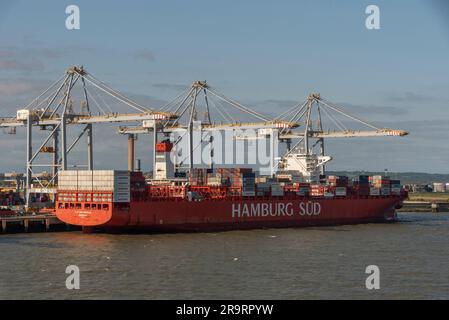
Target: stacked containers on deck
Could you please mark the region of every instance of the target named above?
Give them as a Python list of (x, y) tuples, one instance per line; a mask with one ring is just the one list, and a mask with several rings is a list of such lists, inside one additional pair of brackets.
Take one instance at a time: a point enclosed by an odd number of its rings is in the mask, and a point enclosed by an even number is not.
[[(76, 192), (83, 191), (92, 193), (92, 200), (90, 194), (85, 196), (87, 197), (82, 201), (125, 202), (130, 202), (130, 174), (128, 171), (110, 170), (65, 170), (58, 173), (58, 190), (71, 191)], [(112, 192), (112, 200), (110, 197), (107, 193)]]
[(254, 196), (256, 195), (255, 178), (255, 173), (242, 173), (241, 178), (239, 178), (239, 183), (241, 180), (242, 188), (242, 195), (245, 196)]
[(370, 195), (370, 183), (369, 176), (367, 175), (361, 175), (353, 179), (353, 185), (354, 189), (359, 196), (366, 196)]
[(326, 191), (326, 187), (322, 185), (311, 185), (310, 188), (310, 194), (313, 196), (324, 196)]
[(348, 183), (349, 180), (347, 176), (329, 176), (328, 179), (328, 183), (331, 188), (330, 189), (335, 195), (336, 196), (343, 196), (343, 197), (347, 195), (347, 191)]
[(304, 182), (304, 181), (303, 177), (299, 174), (292, 174), (292, 177), (291, 182), (294, 184), (299, 184), (303, 182)]
[(437, 182), (433, 183), (433, 192), (446, 192), (446, 185), (443, 183), (442, 183)]
[(77, 191), (78, 189), (78, 171), (76, 170), (68, 170), (62, 171), (62, 170), (58, 172), (58, 190), (73, 191)]
[(298, 187), (297, 195), (304, 196), (305, 196), (310, 194), (310, 184), (308, 183), (300, 183), (299, 182)]
[(208, 174), (207, 179), (207, 185), (210, 186), (222, 186), (222, 180), (221, 175), (217, 174), (216, 175)]
[(271, 196), (279, 197), (284, 196), (284, 191), (283, 186), (279, 183), (271, 183), (270, 187), (271, 191)]
[(256, 188), (257, 196), (268, 196), (270, 193), (270, 187), (271, 183), (269, 182), (259, 182), (257, 183), (256, 184)]
[(276, 178), (278, 182), (286, 182), (288, 183), (292, 181), (292, 175), (287, 173), (278, 173), (277, 175), (276, 173)]
[(295, 184), (296, 183), (301, 183), (303, 180), (302, 175), (297, 172), (289, 171), (286, 171), (276, 174), (276, 178), (278, 182), (289, 183)]
[(391, 194), (394, 195), (400, 195), (401, 193), (402, 187), (400, 183), (400, 180), (390, 180), (391, 190)]
[(320, 173), (319, 178), (319, 183), (322, 184), (326, 184), (327, 182), (327, 180), (326, 175), (321, 175)]
[(370, 177), (372, 187), (370, 191), (370, 195), (390, 195), (390, 178), (385, 176), (377, 175), (378, 176), (374, 176)]
[(271, 186), (273, 183), (277, 183), (277, 180), (273, 178), (270, 176), (257, 176), (255, 182), (256, 180), (256, 191), (258, 196), (270, 196), (271, 194)]
[(225, 181), (229, 181), (231, 188), (231, 194), (234, 195), (255, 196), (255, 174), (253, 173), (251, 168), (217, 168), (217, 171), (222, 177)]
[(217, 172), (222, 175), (223, 178), (229, 178), (229, 180), (232, 186), (239, 186), (240, 182), (243, 174), (251, 174), (253, 173), (251, 168), (217, 168)]
[(347, 176), (329, 176), (328, 179), (328, 184), (333, 187), (347, 187), (348, 185), (348, 181), (349, 181)]
[(230, 184), (229, 178), (225, 178), (219, 173), (209, 173), (207, 176), (207, 185), (210, 186), (229, 186)]
[(189, 171), (189, 181), (190, 185), (195, 186), (201, 186), (206, 184), (207, 182), (207, 169), (203, 168), (194, 168)]
[(336, 187), (335, 190), (335, 196), (343, 197), (347, 196), (347, 187)]

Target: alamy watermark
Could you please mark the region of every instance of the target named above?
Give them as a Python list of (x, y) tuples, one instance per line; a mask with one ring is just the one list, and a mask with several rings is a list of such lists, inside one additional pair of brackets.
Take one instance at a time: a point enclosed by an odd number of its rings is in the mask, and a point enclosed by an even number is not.
[(66, 19), (65, 21), (65, 25), (68, 30), (79, 30), (80, 28), (80, 10), (78, 6), (76, 5), (70, 5), (66, 7), (65, 12), (65, 13), (69, 15)]
[(365, 12), (365, 13), (369, 15), (366, 19), (365, 21), (365, 25), (368, 30), (379, 30), (380, 28), (380, 8), (376, 5), (370, 5), (366, 7)]
[(379, 290), (380, 288), (380, 270), (378, 266), (374, 265), (370, 265), (366, 267), (365, 273), (370, 275), (366, 278), (365, 284), (366, 288), (366, 289), (371, 290), (376, 289), (374, 290)]
[[(365, 10), (365, 12), (368, 16), (365, 20), (365, 25), (368, 30), (380, 30), (380, 10), (379, 6), (375, 5), (368, 5)], [(79, 6), (75, 5), (70, 5), (66, 7), (65, 12), (68, 16), (66, 18), (65, 25), (68, 30), (80, 30), (80, 10)]]
[(198, 166), (219, 165), (248, 166), (257, 166), (261, 172), (270, 172), (278, 159), (278, 134), (277, 130), (269, 129), (239, 129), (235, 130), (219, 130), (209, 131), (193, 130), (192, 139), (191, 143), (188, 131), (182, 130), (172, 132), (170, 138), (174, 145), (170, 153), (170, 159), (173, 164), (180, 166), (188, 166), (192, 160), (193, 165)]
[(79, 290), (80, 288), (80, 270), (78, 266), (74, 265), (70, 265), (66, 267), (65, 273), (70, 275), (66, 278), (65, 284), (67, 289), (70, 290)]

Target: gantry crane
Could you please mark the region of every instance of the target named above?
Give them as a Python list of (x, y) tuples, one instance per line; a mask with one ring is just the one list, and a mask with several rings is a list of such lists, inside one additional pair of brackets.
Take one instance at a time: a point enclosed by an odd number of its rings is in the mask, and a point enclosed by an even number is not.
[[(325, 164), (333, 158), (324, 154), (324, 138), (331, 138), (371, 137), (392, 136), (403, 136), (408, 135), (408, 131), (385, 128), (380, 128), (345, 111), (341, 108), (322, 98), (319, 93), (313, 93), (308, 96), (306, 100), (296, 105), (276, 118), (278, 119), (286, 118), (296, 122), (302, 123), (303, 129), (299, 132), (295, 132), (289, 129), (283, 129), (279, 134), (279, 139), (287, 144), (287, 152), (276, 166), (286, 170), (298, 170), (302, 172), (310, 182), (317, 182), (319, 179), (319, 173), (323, 175), (325, 170)], [(369, 130), (361, 130), (349, 129), (345, 124), (344, 120), (352, 121)], [(339, 130), (324, 129), (323, 122), (323, 113)], [(295, 144), (293, 148), (291, 147), (292, 139), (299, 139)], [(314, 148), (319, 144), (320, 152), (314, 152)], [(314, 138), (316, 141), (312, 146), (310, 143)], [(338, 115), (344, 119), (338, 119)]]
[[(37, 182), (43, 188), (49, 187), (56, 183), (58, 170), (67, 170), (67, 158), (69, 153), (84, 135), (87, 135), (87, 170), (93, 170), (93, 143), (92, 136), (93, 124), (128, 122), (149, 122), (162, 119), (175, 119), (177, 115), (148, 108), (141, 105), (113, 89), (90, 74), (82, 67), (72, 66), (67, 69), (64, 75), (33, 100), (25, 107), (18, 110), (15, 117), (0, 118), (0, 128), (13, 128), (13, 134), (16, 128), (25, 127), (27, 131), (26, 150), (26, 187), (28, 196), (30, 190), (34, 167), (52, 167), (52, 177), (45, 183), (37, 178)], [(33, 126), (50, 132), (38, 148), (33, 153)], [(83, 129), (71, 144), (67, 145), (67, 125), (82, 125)], [(80, 106), (79, 110), (75, 110), (74, 103), (75, 97), (73, 92), (77, 83), (81, 83)], [(49, 152), (53, 154), (51, 163), (34, 163), (39, 154)], [(116, 112), (111, 108), (111, 104), (124, 106), (128, 109), (134, 109), (133, 113)], [(111, 103), (106, 103), (102, 95), (110, 99)], [(98, 100), (105, 102), (102, 107)], [(96, 106), (98, 114), (93, 114)]]
[[(189, 165), (188, 170), (194, 169), (194, 151), (205, 141), (198, 141), (194, 144), (194, 131), (210, 133), (217, 131), (258, 130), (264, 130), (264, 137), (271, 140), (270, 146), (274, 146), (280, 130), (297, 128), (298, 124), (294, 122), (277, 119), (273, 120), (268, 117), (245, 106), (240, 103), (225, 96), (208, 85), (206, 81), (194, 81), (190, 87), (179, 95), (174, 99), (159, 109), (159, 110), (176, 114), (177, 118), (166, 119), (157, 121), (155, 125), (134, 127), (120, 127), (118, 133), (131, 135), (141, 133), (148, 133), (152, 132), (154, 136), (153, 140), (156, 144), (159, 140), (159, 135), (163, 135), (164, 138), (173, 133), (179, 133), (178, 139), (174, 142), (175, 148), (185, 135), (188, 139), (188, 154), (185, 158), (180, 160), (176, 165), (180, 167), (187, 161)], [(235, 119), (232, 115), (231, 109), (238, 112), (252, 119), (257, 118), (252, 121), (244, 121)], [(209, 166), (213, 168), (213, 136), (207, 141), (210, 149), (210, 161)], [(211, 116), (214, 113), (222, 119), (221, 123)], [(203, 110), (203, 120), (200, 119), (199, 114)], [(153, 167), (155, 167), (156, 158), (153, 158)], [(270, 152), (274, 158), (275, 152)], [(270, 163), (274, 163), (275, 159), (273, 158)], [(203, 109), (200, 108), (201, 100)]]
[[(274, 165), (271, 174), (278, 169), (300, 171), (310, 182), (316, 182), (320, 174), (324, 174), (325, 166), (332, 158), (324, 154), (324, 138), (331, 138), (398, 136), (404, 136), (409, 134), (405, 131), (378, 127), (348, 113), (342, 109), (325, 100), (317, 93), (312, 93), (303, 101), (273, 119), (249, 108), (219, 93), (208, 85), (206, 81), (195, 81), (188, 89), (160, 109), (161, 111), (168, 110), (178, 115), (178, 118), (160, 121), (158, 125), (149, 127), (119, 127), (119, 134), (132, 134), (153, 132), (155, 144), (159, 133), (166, 134), (176, 131), (184, 131), (177, 143), (186, 135), (189, 140), (188, 144), (189, 148), (189, 169), (193, 168), (193, 151), (200, 145), (201, 141), (194, 147), (193, 137), (193, 130), (208, 132), (219, 130), (253, 129), (257, 131), (250, 134), (246, 133), (235, 135), (235, 139), (251, 140), (256, 139), (270, 139), (270, 145), (274, 145), (274, 140), (277, 139), (287, 145), (287, 151), (279, 162), (273, 161)], [(244, 113), (258, 119), (258, 122), (248, 122), (236, 121), (229, 113), (229, 109), (215, 103), (211, 96)], [(204, 119), (198, 126), (198, 113), (197, 106), (200, 93), (203, 93), (205, 105)], [(352, 121), (370, 130), (349, 129), (338, 116)], [(326, 116), (339, 130), (324, 129), (322, 114)], [(211, 109), (215, 110), (225, 121), (224, 123), (217, 123), (211, 119)], [(314, 151), (315, 146), (321, 147), (318, 153)], [(180, 125), (183, 118), (187, 118), (184, 124)], [(314, 144), (310, 144), (310, 140), (316, 140)], [(275, 153), (271, 149), (270, 153), (273, 157)], [(293, 139), (297, 140), (292, 148)], [(211, 164), (212, 162), (212, 146), (211, 148)]]
[[(181, 167), (187, 160), (189, 171), (194, 167), (194, 150), (203, 143), (202, 134), (197, 145), (194, 144), (193, 131), (210, 133), (225, 130), (234, 131), (253, 129), (251, 134), (245, 133), (234, 135), (234, 139), (269, 139), (273, 166), (271, 172), (279, 169), (300, 171), (306, 179), (312, 182), (316, 180), (319, 173), (323, 174), (325, 165), (332, 158), (324, 154), (324, 138), (397, 136), (403, 136), (409, 134), (402, 130), (380, 128), (348, 113), (324, 99), (317, 93), (310, 94), (307, 99), (273, 119), (221, 94), (208, 85), (206, 81), (196, 81), (174, 99), (159, 109), (150, 109), (139, 104), (115, 90), (91, 75), (82, 67), (73, 66), (67, 69), (66, 73), (24, 108), (17, 111), (16, 117), (0, 118), (0, 127), (12, 129), (11, 134), (19, 127), (27, 127), (26, 187), (30, 190), (33, 167), (47, 166), (52, 168), (52, 177), (46, 186), (55, 182), (58, 170), (67, 170), (67, 155), (83, 136), (87, 134), (87, 169), (93, 170), (92, 124), (128, 122), (140, 123), (140, 126), (126, 127), (119, 127), (118, 133), (128, 135), (128, 169), (133, 171), (134, 159), (134, 139), (138, 133), (153, 133), (154, 150), (161, 137), (166, 140), (171, 133), (179, 133), (174, 143), (175, 147), (186, 135), (188, 139), (188, 155), (175, 165)], [(51, 132), (33, 154), (32, 146), (32, 130), (34, 126)], [(110, 104), (100, 95), (93, 93), (92, 89), (137, 112), (131, 113), (114, 112)], [(84, 125), (83, 129), (70, 146), (67, 146), (67, 125)], [(274, 157), (276, 153), (274, 148), (278, 140), (287, 144), (287, 152), (278, 163)], [(72, 92), (76, 84), (81, 82), (80, 108), (77, 112), (74, 108)], [(52, 164), (38, 164), (34, 162), (39, 153), (53, 152)], [(348, 129), (343, 121), (338, 119), (337, 115), (369, 128), (369, 130)], [(324, 129), (322, 117), (323, 113), (339, 130)], [(210, 139), (205, 141), (210, 146), (210, 166), (213, 164), (213, 138), (210, 134)], [(236, 119), (231, 110), (241, 112), (245, 119)], [(203, 104), (203, 119), (200, 119), (200, 99)], [(223, 120), (219, 122), (210, 115), (215, 113)], [(156, 162), (156, 152), (153, 152), (153, 169)], [(319, 152), (313, 151), (316, 146), (321, 147)], [(292, 148), (293, 139), (298, 139)], [(93, 113), (95, 107), (99, 114)], [(47, 146), (51, 140), (53, 146)], [(312, 139), (317, 141), (311, 145)]]

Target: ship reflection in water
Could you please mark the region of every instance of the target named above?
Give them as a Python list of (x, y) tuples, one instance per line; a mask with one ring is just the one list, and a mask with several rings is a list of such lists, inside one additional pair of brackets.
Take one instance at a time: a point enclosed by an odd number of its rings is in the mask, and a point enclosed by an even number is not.
[[(400, 223), (293, 229), (275, 229), (214, 233), (135, 235), (85, 234), (79, 232), (0, 235), (0, 299), (34, 298), (39, 299), (103, 298), (168, 299), (306, 299), (324, 298), (391, 299), (449, 299), (449, 246), (449, 214), (400, 213)], [(68, 290), (65, 286), (65, 270), (68, 265), (77, 265), (81, 271), (81, 290)], [(369, 265), (377, 265), (380, 269), (380, 290), (366, 290), (365, 285), (365, 268)]]

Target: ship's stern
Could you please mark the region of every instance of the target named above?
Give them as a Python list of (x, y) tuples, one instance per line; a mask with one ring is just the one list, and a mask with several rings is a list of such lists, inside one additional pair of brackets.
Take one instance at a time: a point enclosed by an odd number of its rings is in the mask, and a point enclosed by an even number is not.
[(112, 203), (80, 203), (64, 202), (58, 201), (56, 204), (56, 208), (55, 212), (57, 217), (63, 222), (72, 225), (86, 227), (99, 226), (107, 224), (112, 218), (113, 211), (113, 207)]

